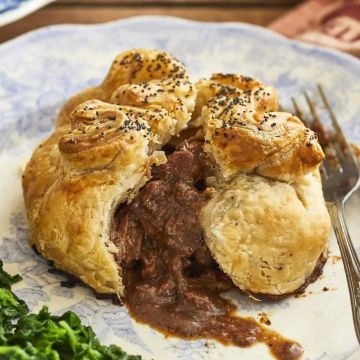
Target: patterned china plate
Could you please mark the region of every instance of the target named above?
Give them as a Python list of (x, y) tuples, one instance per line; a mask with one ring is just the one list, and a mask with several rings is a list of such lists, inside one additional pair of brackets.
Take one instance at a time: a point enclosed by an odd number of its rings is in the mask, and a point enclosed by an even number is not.
[[(26, 300), (32, 310), (37, 311), (45, 303), (57, 314), (71, 309), (78, 313), (85, 323), (92, 326), (103, 342), (119, 344), (130, 353), (141, 354), (147, 359), (197, 360), (202, 359), (272, 359), (266, 347), (258, 345), (245, 349), (223, 345), (207, 340), (186, 341), (174, 338), (168, 338), (146, 326), (137, 323), (130, 318), (125, 307), (113, 305), (110, 300), (97, 300), (89, 288), (79, 285), (71, 288), (61, 287), (60, 282), (66, 280), (64, 276), (48, 272), (49, 264), (36, 255), (27, 245), (27, 231), (21, 189), (21, 172), (37, 143), (52, 131), (57, 111), (65, 100), (80, 89), (97, 84), (105, 75), (115, 55), (121, 51), (136, 47), (158, 48), (172, 53), (186, 64), (194, 79), (216, 72), (238, 72), (258, 78), (277, 87), (283, 107), (289, 107), (291, 96), (297, 95), (304, 89), (312, 91), (318, 81), (323, 84), (346, 132), (352, 141), (360, 143), (360, 62), (355, 58), (332, 51), (288, 40), (265, 29), (245, 24), (228, 23), (224, 24), (200, 23), (165, 17), (141, 17), (98, 25), (67, 25), (44, 28), (24, 35), (0, 46), (0, 258), (4, 260), (6, 270), (20, 273), (24, 280), (15, 287), (17, 296)], [(272, 303), (265, 302), (255, 303), (245, 295), (238, 294), (232, 295), (241, 315), (258, 317), (261, 312), (267, 313), (271, 320), (271, 328), (292, 339), (299, 341), (305, 348), (304, 359), (316, 360), (321, 359), (360, 359), (360, 351), (354, 334), (346, 280), (335, 239), (330, 237), (330, 256), (322, 277), (308, 288), (305, 296)], [(360, 249), (360, 197), (356, 193), (347, 205), (347, 217), (353, 238)]]

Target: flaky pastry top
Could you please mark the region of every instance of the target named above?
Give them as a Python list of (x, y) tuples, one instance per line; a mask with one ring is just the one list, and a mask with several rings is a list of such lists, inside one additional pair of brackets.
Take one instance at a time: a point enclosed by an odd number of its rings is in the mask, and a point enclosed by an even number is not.
[(210, 80), (197, 83), (199, 89), (198, 98), (205, 102), (197, 122), (203, 125), (205, 141), (205, 151), (211, 153), (219, 167), (224, 178), (228, 179), (240, 173), (255, 173), (267, 177), (287, 182), (295, 181), (297, 177), (302, 176), (316, 169), (323, 159), (324, 154), (318, 142), (316, 134), (305, 126), (298, 118), (289, 113), (278, 111), (278, 104), (276, 90), (250, 78), (234, 75), (224, 75), (216, 74)]
[(178, 135), (181, 130), (186, 128), (195, 104), (196, 90), (190, 81), (185, 66), (171, 55), (163, 51), (142, 49), (135, 49), (120, 54), (115, 58), (107, 75), (101, 84), (95, 87), (84, 90), (69, 99), (60, 112), (57, 121), (58, 127), (70, 123), (73, 109), (85, 101), (95, 99), (120, 105), (127, 105), (143, 109), (157, 109), (166, 110), (173, 119), (175, 128), (171, 129), (171, 135)]
[[(123, 296), (122, 272), (113, 255), (119, 250), (111, 240), (111, 226), (115, 212), (120, 204), (131, 202), (138, 191), (151, 177), (151, 167), (165, 162), (166, 158), (161, 149), (191, 123), (205, 144), (204, 148), (222, 180), (212, 189), (213, 197), (205, 206), (200, 216), (206, 242), (220, 265), (233, 279), (240, 288), (250, 291), (257, 290), (272, 293), (272, 285), (285, 283), (280, 293), (288, 291), (303, 282), (305, 276), (311, 272), (317, 259), (326, 246), (328, 220), (322, 197), (317, 169), (324, 155), (314, 133), (292, 114), (278, 111), (278, 101), (275, 89), (249, 77), (232, 74), (215, 74), (208, 80), (201, 80), (193, 87), (183, 64), (170, 55), (161, 51), (140, 49), (128, 51), (117, 56), (104, 80), (99, 86), (82, 91), (70, 99), (60, 111), (55, 132), (36, 149), (24, 173), (23, 190), (30, 232), (30, 243), (45, 257), (53, 261), (55, 266), (76, 275), (100, 293), (116, 293)], [(274, 230), (266, 239), (259, 240), (271, 225), (267, 220), (262, 225), (258, 219), (263, 215), (261, 204), (270, 205), (260, 199), (276, 197), (278, 191), (285, 194), (273, 214), (287, 226), (303, 216), (305, 221), (292, 231), (300, 233), (299, 238), (290, 233), (283, 245), (295, 253), (303, 234), (315, 250), (309, 259), (302, 261), (300, 255), (296, 271), (291, 268), (288, 275), (274, 276), (274, 281), (264, 285), (258, 258), (267, 256), (266, 249), (271, 248), (270, 262), (276, 270), (278, 253), (282, 252), (282, 244), (272, 244), (281, 229)], [(237, 271), (245, 272), (249, 270), (245, 261), (238, 266), (239, 259), (247, 259), (248, 251), (253, 251), (253, 283), (243, 278)], [(304, 210), (300, 199), (307, 199), (306, 194), (318, 193), (313, 198), (321, 203), (320, 207), (312, 206)], [(317, 213), (322, 220), (322, 227), (316, 233), (314, 219)], [(298, 280), (287, 286), (286, 279), (291, 272)], [(229, 208), (229, 198), (238, 196), (239, 201)], [(235, 218), (238, 223), (243, 222), (240, 231), (232, 225)], [(256, 254), (262, 240), (265, 251)], [(244, 248), (244, 254), (235, 252), (235, 247)], [(287, 211), (291, 211), (293, 216), (288, 216)]]
[(110, 239), (110, 229), (114, 213), (119, 204), (130, 201), (151, 176), (151, 167), (167, 161), (164, 153), (158, 150), (173, 136), (177, 136), (190, 119), (195, 102), (195, 89), (190, 82), (184, 66), (172, 56), (161, 51), (140, 49), (126, 52), (116, 57), (107, 76), (101, 85), (81, 92), (70, 99), (59, 113), (55, 132), (36, 149), (24, 173), (23, 180), (23, 190), (30, 231), (30, 243), (43, 255), (54, 262), (55, 266), (76, 275), (98, 292), (123, 294), (121, 271), (113, 258), (117, 249)]

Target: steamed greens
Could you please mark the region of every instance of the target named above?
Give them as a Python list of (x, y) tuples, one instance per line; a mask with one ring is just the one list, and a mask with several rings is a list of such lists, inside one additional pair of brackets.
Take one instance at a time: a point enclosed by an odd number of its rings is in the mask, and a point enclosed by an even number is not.
[(11, 290), (11, 285), (21, 279), (19, 275), (11, 276), (3, 270), (3, 264), (0, 259), (0, 359), (19, 360), (141, 360), (140, 356), (127, 355), (122, 349), (114, 345), (107, 346), (101, 345), (91, 327), (82, 325), (80, 318), (73, 311), (68, 311), (61, 316), (51, 315), (45, 305), (38, 314), (31, 314), (25, 302), (17, 297)]
[(3, 270), (3, 262), (4, 261), (0, 260), (0, 288), (4, 288), (9, 290), (11, 289), (11, 285), (18, 282), (22, 280), (21, 276), (17, 274), (17, 275), (12, 276)]

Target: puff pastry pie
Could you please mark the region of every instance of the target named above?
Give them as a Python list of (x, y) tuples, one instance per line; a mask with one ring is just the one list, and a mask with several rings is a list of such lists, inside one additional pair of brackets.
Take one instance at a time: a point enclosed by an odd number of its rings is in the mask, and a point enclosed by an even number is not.
[[(297, 359), (302, 351), (297, 344), (282, 338), (251, 320), (232, 316), (233, 305), (218, 295), (234, 286), (250, 293), (281, 296), (295, 291), (306, 283), (321, 259), (325, 257), (330, 224), (322, 193), (318, 167), (325, 156), (315, 134), (291, 113), (279, 112), (276, 90), (256, 80), (237, 74), (216, 74), (193, 85), (183, 64), (170, 55), (161, 51), (140, 49), (125, 52), (117, 56), (103, 82), (98, 86), (81, 92), (70, 99), (60, 111), (54, 133), (36, 149), (24, 172), (23, 191), (30, 232), (30, 244), (57, 267), (77, 276), (99, 293), (116, 294), (124, 299), (132, 314), (146, 323), (178, 335), (210, 337), (243, 346), (259, 341), (271, 344), (271, 351), (280, 358)], [(187, 128), (195, 129), (196, 136), (188, 137)], [(174, 139), (182, 139), (182, 143), (171, 149)]]

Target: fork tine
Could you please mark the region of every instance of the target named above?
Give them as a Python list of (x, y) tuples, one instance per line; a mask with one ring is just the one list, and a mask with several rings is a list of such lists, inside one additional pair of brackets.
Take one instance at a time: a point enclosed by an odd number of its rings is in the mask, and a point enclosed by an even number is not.
[(317, 112), (314, 104), (311, 100), (310, 97), (306, 91), (304, 91), (304, 95), (309, 108), (313, 119), (311, 127), (314, 129), (319, 129), (321, 137), (319, 139), (322, 146), (324, 150), (326, 155), (327, 161), (324, 162), (324, 167), (327, 177), (330, 177), (333, 169), (336, 169), (336, 171), (341, 171), (341, 167), (343, 164), (343, 157), (339, 155), (339, 151), (334, 148), (334, 144), (327, 139), (326, 139), (321, 135), (324, 131), (324, 127)]
[(292, 96), (291, 100), (293, 105), (294, 111), (295, 116), (296, 116), (308, 127), (310, 127), (311, 124), (306, 120), (304, 115), (299, 106), (296, 100)]
[(292, 97), (291, 100), (295, 111), (295, 115), (302, 120), (303, 116), (303, 114), (298, 105), (295, 99), (295, 98)]
[(328, 173), (325, 162), (325, 160), (322, 165), (321, 164), (319, 171), (320, 169), (320, 173), (321, 175), (324, 179), (328, 179), (329, 176)]
[(317, 127), (321, 126), (320, 118), (319, 117), (315, 108), (315, 107), (308, 94), (305, 90), (304, 92), (304, 95), (307, 103), (309, 107), (313, 119), (312, 126), (312, 127), (317, 126)]
[(356, 164), (356, 159), (354, 154), (348, 142), (332, 109), (321, 85), (318, 83), (318, 89), (323, 102), (325, 107), (328, 112), (334, 128), (335, 132), (335, 136), (332, 136), (332, 143), (337, 143), (340, 145), (338, 149), (336, 149), (337, 154), (341, 153), (341, 157), (349, 161), (349, 160), (354, 164)]
[(335, 142), (335, 143), (332, 144), (335, 151), (337, 162), (337, 167), (336, 165), (337, 170), (341, 172), (341, 173), (344, 172), (346, 165), (347, 161), (342, 150), (341, 151), (341, 146), (340, 144)]
[(321, 121), (314, 104), (311, 100), (307, 92), (304, 92), (304, 95), (312, 116), (313, 118), (312, 122), (309, 127), (314, 131), (316, 132), (318, 136), (319, 142), (323, 148), (323, 149), (330, 148), (331, 148), (331, 145), (329, 139), (328, 133), (324, 125)]
[[(309, 124), (309, 121), (305, 120), (305, 117), (303, 112), (300, 108), (295, 98), (293, 96), (291, 99), (293, 106), (295, 115), (308, 127), (311, 127), (311, 124)], [(326, 163), (324, 162), (320, 168), (320, 172), (322, 177), (326, 179), (328, 179), (328, 170), (326, 167)]]
[(341, 128), (331, 107), (323, 89), (321, 85), (319, 83), (317, 86), (321, 97), (326, 109), (327, 110), (329, 114), (334, 128), (341, 136), (345, 138)]

